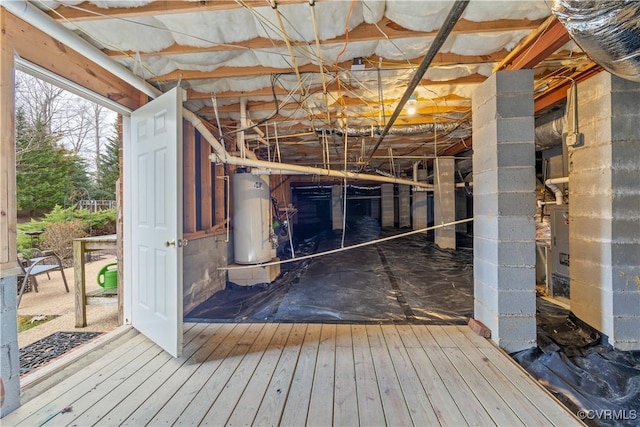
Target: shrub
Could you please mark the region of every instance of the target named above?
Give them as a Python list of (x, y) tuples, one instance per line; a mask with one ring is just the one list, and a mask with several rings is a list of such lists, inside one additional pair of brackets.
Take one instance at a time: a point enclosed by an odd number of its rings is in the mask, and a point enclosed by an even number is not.
[(73, 241), (74, 239), (86, 236), (85, 226), (81, 220), (73, 220), (72, 221), (56, 223), (52, 223), (47, 226), (46, 230), (42, 236), (42, 247), (52, 251), (64, 260), (70, 260), (73, 256)]
[[(42, 221), (31, 221), (27, 223), (19, 224), (18, 229), (17, 244), (18, 252), (27, 257), (32, 256), (32, 239), (24, 233), (29, 231), (46, 230), (39, 240), (41, 247), (55, 251), (60, 257), (67, 258), (62, 254), (66, 251), (60, 246), (63, 236), (56, 226), (60, 224), (73, 223), (69, 228), (63, 230), (69, 232), (73, 230), (73, 234), (69, 234), (69, 242), (78, 237), (102, 235), (116, 233), (116, 209), (104, 210), (92, 213), (85, 209), (76, 209), (75, 207), (63, 208), (57, 205), (53, 210), (45, 215)], [(50, 234), (48, 231), (54, 227)], [(69, 248), (73, 245), (69, 243)]]

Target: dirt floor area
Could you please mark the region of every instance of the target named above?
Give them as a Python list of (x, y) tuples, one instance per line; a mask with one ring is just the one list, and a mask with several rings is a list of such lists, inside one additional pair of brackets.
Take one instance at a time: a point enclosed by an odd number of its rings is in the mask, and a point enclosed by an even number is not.
[[(45, 275), (37, 276), (39, 292), (32, 291), (24, 294), (17, 315), (24, 316), (48, 315), (59, 316), (54, 319), (17, 334), (20, 349), (21, 348), (59, 331), (105, 332), (113, 329), (118, 326), (118, 316), (117, 303), (101, 305), (87, 305), (87, 327), (75, 329), (74, 269), (71, 267), (64, 269), (70, 291), (66, 293), (60, 272), (56, 271), (50, 273), (50, 279)], [(87, 292), (100, 288), (96, 278), (98, 273), (102, 267), (109, 263), (115, 262), (115, 256), (109, 255), (102, 255), (97, 260), (86, 262), (86, 284)]]

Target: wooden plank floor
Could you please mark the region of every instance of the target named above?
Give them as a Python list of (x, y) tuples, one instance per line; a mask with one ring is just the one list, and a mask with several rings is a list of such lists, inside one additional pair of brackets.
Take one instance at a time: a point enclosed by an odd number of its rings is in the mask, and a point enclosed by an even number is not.
[(488, 341), (477, 336), (465, 326), (294, 324), (185, 324), (184, 356), (174, 359), (137, 332), (126, 343), (103, 355), (90, 365), (59, 382), (45, 393), (41, 393), (1, 420), (2, 425), (188, 425), (338, 425), (342, 426), (407, 425), (583, 425)]

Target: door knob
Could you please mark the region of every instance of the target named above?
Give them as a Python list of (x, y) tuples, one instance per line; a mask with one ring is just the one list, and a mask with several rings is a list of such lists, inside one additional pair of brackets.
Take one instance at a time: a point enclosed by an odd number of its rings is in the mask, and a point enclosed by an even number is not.
[(165, 242), (165, 247), (175, 247), (176, 245), (176, 241), (174, 240), (168, 240), (166, 241)]

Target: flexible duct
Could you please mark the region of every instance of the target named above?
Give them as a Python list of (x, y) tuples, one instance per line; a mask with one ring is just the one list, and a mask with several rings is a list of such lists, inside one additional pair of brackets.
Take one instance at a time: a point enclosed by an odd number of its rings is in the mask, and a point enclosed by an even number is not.
[(589, 56), (594, 61), (613, 74), (622, 78), (635, 81), (640, 81), (640, 19), (640, 2), (629, 0), (614, 1), (608, 0), (554, 0), (552, 11), (559, 20), (565, 27), (573, 39)]
[(565, 120), (564, 115), (564, 109), (562, 109), (536, 119), (535, 128), (535, 143), (538, 148), (543, 149), (547, 149), (562, 143), (562, 139), (564, 128), (564, 124)]
[[(420, 134), (429, 132), (448, 133), (454, 130), (458, 127), (458, 123), (427, 123), (427, 124), (400, 126), (395, 126), (390, 129), (387, 134), (392, 135), (407, 135)], [(330, 128), (316, 128), (316, 133), (320, 135), (324, 132), (327, 134), (334, 134), (342, 136), (346, 133), (350, 137), (373, 136), (378, 136), (382, 134), (382, 129), (379, 127), (332, 127)]]

